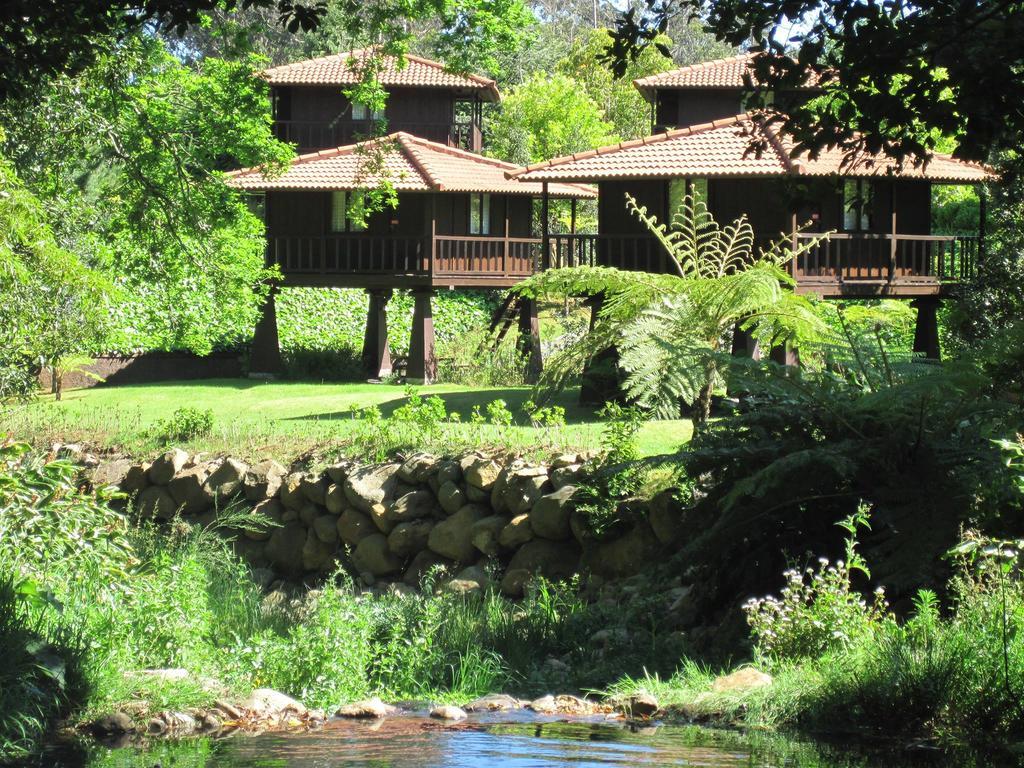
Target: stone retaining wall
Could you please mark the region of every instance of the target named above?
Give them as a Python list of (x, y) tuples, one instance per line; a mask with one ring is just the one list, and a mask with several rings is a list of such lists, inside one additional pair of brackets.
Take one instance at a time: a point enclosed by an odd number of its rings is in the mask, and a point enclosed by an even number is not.
[(396, 583), (418, 588), (426, 571), (441, 564), (454, 576), (446, 588), (461, 591), (477, 590), (496, 569), (502, 592), (514, 597), (522, 594), (525, 583), (537, 573), (555, 581), (586, 571), (609, 577), (627, 576), (649, 566), (664, 549), (678, 543), (682, 513), (669, 491), (631, 510), (635, 522), (608, 538), (595, 540), (571, 500), (585, 468), (585, 457), (569, 453), (541, 465), (475, 453), (445, 459), (418, 452), (403, 461), (369, 465), (341, 462), (320, 472), (290, 471), (273, 460), (249, 466), (232, 457), (207, 460), (173, 448), (151, 462), (107, 461), (93, 469), (92, 483), (117, 486), (134, 500), (134, 510), (143, 517), (170, 520), (180, 513), (184, 519), (206, 524), (216, 520), (218, 511), (232, 504), (264, 515), (277, 525), (267, 530), (239, 530), (233, 541), (237, 552), (266, 574), (267, 579), (310, 580), (334, 570), (339, 561), (368, 586)]

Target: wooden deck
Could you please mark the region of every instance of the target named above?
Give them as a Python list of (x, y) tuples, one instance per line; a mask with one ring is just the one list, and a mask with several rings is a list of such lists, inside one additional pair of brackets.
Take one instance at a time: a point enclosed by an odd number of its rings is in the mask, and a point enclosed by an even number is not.
[[(912, 235), (906, 234), (832, 234), (829, 238), (791, 263), (791, 271), (800, 293), (812, 293), (828, 298), (877, 296), (910, 297), (942, 294), (949, 286), (969, 281), (975, 275), (979, 250), (979, 239), (975, 236)], [(612, 266), (620, 269), (664, 272), (671, 269), (664, 249), (654, 238), (631, 235), (550, 235), (548, 267), (561, 267), (587, 265)], [(815, 234), (801, 233), (796, 236), (798, 240), (813, 239)], [(774, 238), (757, 238), (766, 242)]]

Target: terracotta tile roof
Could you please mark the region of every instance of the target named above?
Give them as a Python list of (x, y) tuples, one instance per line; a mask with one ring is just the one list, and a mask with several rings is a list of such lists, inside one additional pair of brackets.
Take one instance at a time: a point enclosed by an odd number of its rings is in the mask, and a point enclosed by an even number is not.
[[(633, 84), (649, 101), (653, 100), (655, 91), (661, 89), (708, 89), (731, 88), (740, 89), (746, 87), (744, 77), (749, 71), (748, 67), (754, 56), (751, 52), (731, 57), (704, 62), (675, 69), (634, 80)], [(804, 88), (809, 88), (814, 86), (808, 85)]]
[[(848, 167), (842, 167), (843, 153), (837, 149), (824, 151), (814, 161), (807, 158), (790, 159), (793, 143), (750, 115), (739, 115), (732, 118), (666, 132), (521, 168), (509, 175), (525, 181), (596, 181), (613, 179), (666, 178), (689, 176), (729, 177), (798, 175), (805, 176), (823, 176), (836, 175), (856, 177), (883, 176), (891, 171), (901, 178), (920, 178), (949, 182), (980, 182), (992, 177), (992, 173), (982, 166), (957, 160), (947, 155), (935, 154), (928, 165), (898, 168), (893, 160), (878, 155), (861, 158)], [(759, 157), (749, 150), (752, 142), (764, 138), (764, 150)]]
[[(500, 97), (494, 80), (471, 74), (459, 74), (446, 70), (444, 64), (407, 53), (404, 66), (400, 66), (398, 58), (392, 55), (383, 55), (383, 68), (377, 76), (382, 86), (440, 88), (477, 92), (487, 101), (499, 101)], [(361, 80), (360, 63), (373, 54), (373, 48), (365, 48), (274, 67), (263, 71), (262, 75), (271, 85), (355, 85)]]
[[(427, 140), (404, 132), (397, 132), (383, 138), (297, 156), (283, 175), (267, 177), (260, 168), (241, 169), (226, 174), (228, 185), (245, 190), (344, 190), (373, 187), (386, 178), (399, 191), (477, 192), (540, 196), (543, 185), (510, 179), (507, 175), (516, 169), (515, 165)], [(555, 197), (596, 198), (594, 187), (579, 184), (552, 184), (548, 192)], [(379, 159), (383, 162), (382, 171), (368, 170), (367, 165)], [(383, 154), (372, 152), (375, 147), (381, 148)]]

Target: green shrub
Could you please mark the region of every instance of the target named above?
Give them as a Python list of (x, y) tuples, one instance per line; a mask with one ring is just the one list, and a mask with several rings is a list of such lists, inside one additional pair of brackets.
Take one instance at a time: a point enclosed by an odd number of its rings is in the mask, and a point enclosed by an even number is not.
[(185, 441), (208, 436), (212, 433), (214, 422), (214, 416), (211, 409), (199, 409), (185, 406), (177, 409), (168, 419), (160, 420), (155, 427), (155, 433), (157, 438), (166, 444), (179, 441)]

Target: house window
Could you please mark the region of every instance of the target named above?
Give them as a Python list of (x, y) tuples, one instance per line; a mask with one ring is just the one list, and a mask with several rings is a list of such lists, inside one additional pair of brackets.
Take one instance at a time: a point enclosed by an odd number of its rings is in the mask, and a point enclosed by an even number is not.
[(365, 227), (363, 223), (351, 220), (349, 213), (349, 194), (345, 191), (332, 191), (331, 196), (330, 225), (332, 233), (357, 232), (365, 231)]
[(372, 119), (376, 121), (384, 119), (384, 110), (380, 109), (371, 111), (368, 105), (358, 102), (352, 102), (352, 119), (355, 121), (364, 121)]
[(470, 197), (470, 209), (469, 224), (470, 234), (476, 234), (489, 235), (491, 231), (490, 222), (490, 194), (472, 194)]
[(846, 231), (866, 231), (872, 228), (873, 197), (873, 185), (870, 179), (845, 179), (843, 189), (843, 226)]
[(250, 213), (262, 221), (265, 221), (265, 214), (266, 210), (265, 195), (263, 192), (252, 192), (245, 195), (244, 199), (247, 207)]
[(692, 195), (695, 203), (702, 202), (708, 206), (708, 180), (704, 178), (696, 178), (689, 177), (669, 180), (669, 218), (674, 217), (687, 193)]

